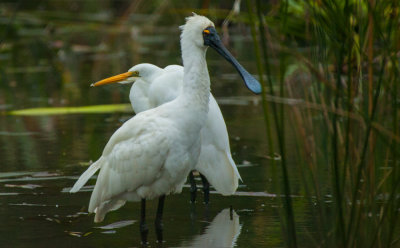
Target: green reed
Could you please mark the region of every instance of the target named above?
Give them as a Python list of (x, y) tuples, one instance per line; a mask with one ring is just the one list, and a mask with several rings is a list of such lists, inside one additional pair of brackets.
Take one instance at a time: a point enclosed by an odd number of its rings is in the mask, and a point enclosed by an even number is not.
[[(265, 84), (263, 78), (264, 70), (267, 74), (267, 80), (270, 95), (275, 96), (275, 95), (270, 74), (270, 69), (268, 59), (268, 51), (266, 38), (264, 31), (264, 17), (261, 8), (261, 2), (258, 0), (256, 2), (257, 22), (253, 17), (253, 9), (250, 1), (248, 0), (246, 2), (248, 10), (250, 22), (258, 25), (252, 25), (252, 33), (255, 44), (258, 67), (261, 82), (264, 88), (262, 94), (264, 115), (266, 122), (266, 127), (270, 145), (269, 144), (270, 149), (269, 153), (273, 155), (273, 150), (271, 130), (268, 110), (265, 98)], [(286, 225), (283, 225), (287, 231), (287, 236), (286, 240), (289, 247), (297, 247), (297, 242), (291, 195), (290, 185), (285, 153), (284, 122), (283, 107), (278, 108), (277, 104), (273, 103), (271, 105), (275, 127), (277, 131), (278, 143), (279, 151), (281, 155), (281, 165), (283, 177), (283, 190), (285, 195), (283, 203), (285, 207)], [(282, 98), (284, 93), (283, 88), (283, 76), (285, 63), (281, 63), (280, 66), (280, 88), (280, 95)], [(264, 60), (260, 59), (260, 49), (257, 43), (257, 34), (254, 26), (257, 26), (260, 34), (262, 52), (261, 53)], [(273, 161), (273, 165), (275, 168), (275, 161)], [(283, 61), (283, 56), (281, 56), (281, 61)]]
[[(267, 126), (273, 120), (275, 126), (277, 147), (282, 156), (282, 192), (285, 196), (284, 209), (285, 222), (284, 229), (287, 246), (297, 247), (295, 223), (299, 220), (290, 197), (292, 191), (290, 178), (300, 175), (301, 191), (293, 194), (305, 194), (310, 204), (315, 230), (309, 230), (310, 243), (322, 247), (389, 247), (399, 245), (400, 229), (397, 223), (400, 204), (399, 196), (400, 190), (399, 154), (398, 149), (400, 140), (399, 133), (399, 47), (400, 33), (398, 29), (400, 9), (396, 1), (355, 0), (287, 1), (269, 2), (247, 0), (246, 4), (257, 54), (257, 61), (260, 75), (266, 74), (268, 94), (282, 101), (263, 104)], [(296, 133), (297, 151), (285, 151), (285, 133)], [(285, 158), (295, 156), (299, 162), (289, 170)], [(266, 110), (267, 105), (271, 105), (272, 113)], [(279, 88), (279, 94), (274, 93), (274, 88)]]

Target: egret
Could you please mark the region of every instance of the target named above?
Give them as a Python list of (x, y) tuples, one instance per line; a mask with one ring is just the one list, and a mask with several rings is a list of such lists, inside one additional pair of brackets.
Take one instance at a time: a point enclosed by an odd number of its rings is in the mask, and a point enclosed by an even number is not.
[[(201, 150), (199, 158), (195, 168), (200, 174), (203, 183), (204, 201), (207, 205), (209, 201), (209, 180), (219, 194), (225, 195), (230, 195), (234, 193), (238, 186), (238, 181), (241, 177), (233, 160), (231, 154), (227, 129), (220, 109), (213, 95), (210, 92), (209, 110), (206, 123), (201, 130)], [(96, 86), (114, 83), (134, 83), (131, 88), (129, 97), (134, 111), (137, 113), (159, 106), (176, 98), (182, 88), (184, 71), (183, 67), (178, 65), (172, 65), (168, 66), (163, 69), (151, 64), (142, 63), (134, 66), (126, 72), (97, 82), (91, 86)], [(196, 185), (192, 172), (189, 172), (189, 178), (191, 185), (191, 201), (194, 202), (196, 197)], [(131, 73), (136, 76), (130, 78)]]
[[(250, 89), (258, 93), (261, 88), (259, 84), (233, 57), (223, 46), (212, 22), (204, 16), (194, 15), (187, 18), (181, 34), (181, 49), (184, 68), (183, 85), (178, 97), (171, 101), (154, 108), (139, 113), (124, 123), (111, 137), (106, 145), (100, 158), (89, 167), (80, 177), (69, 192), (77, 192), (99, 168), (100, 171), (90, 199), (88, 211), (95, 213), (94, 221), (99, 222), (103, 220), (107, 212), (118, 209), (124, 205), (126, 201), (141, 201), (140, 233), (142, 242), (147, 243), (148, 228), (145, 219), (145, 210), (146, 200), (159, 198), (155, 222), (157, 240), (162, 242), (162, 218), (165, 196), (171, 193), (181, 193), (187, 175), (196, 165), (201, 150), (200, 132), (206, 121), (208, 109), (210, 90), (210, 81), (205, 58), (207, 47), (212, 47), (235, 66)], [(133, 72), (129, 75), (135, 76)]]

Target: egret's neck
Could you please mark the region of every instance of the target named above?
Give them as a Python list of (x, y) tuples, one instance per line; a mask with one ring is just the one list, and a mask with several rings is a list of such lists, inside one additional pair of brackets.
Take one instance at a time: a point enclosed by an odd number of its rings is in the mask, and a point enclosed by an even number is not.
[(206, 114), (208, 112), (208, 108), (210, 91), (210, 80), (205, 56), (206, 54), (206, 49), (201, 48), (197, 46), (191, 42), (187, 42), (183, 38), (181, 43), (182, 51), (182, 56), (184, 68), (184, 75), (182, 91), (180, 96), (183, 100)]

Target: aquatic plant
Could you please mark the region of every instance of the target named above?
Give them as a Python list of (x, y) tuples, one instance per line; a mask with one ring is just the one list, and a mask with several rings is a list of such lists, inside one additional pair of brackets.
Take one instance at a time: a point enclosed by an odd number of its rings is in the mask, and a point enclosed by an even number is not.
[[(398, 145), (400, 141), (399, 130), (399, 89), (398, 85), (399, 65), (399, 7), (397, 1), (287, 1), (266, 3), (258, 0), (247, 0), (248, 20), (253, 29), (253, 36), (260, 78), (266, 77), (268, 84), (264, 84), (264, 100), (269, 94), (269, 100), (264, 102), (264, 116), (269, 131), (269, 116), (273, 115), (276, 131), (275, 142), (282, 159), (279, 164), (283, 178), (281, 188), (284, 195), (283, 214), (287, 245), (296, 248), (296, 218), (290, 199), (290, 178), (299, 177), (305, 194), (309, 200), (315, 229), (309, 231), (315, 245), (325, 247), (386, 247), (395, 246), (399, 240), (398, 218), (400, 182)], [(285, 133), (296, 134), (297, 150), (286, 151)], [(284, 159), (295, 156), (298, 162), (294, 167), (288, 168)], [(268, 112), (267, 105), (271, 105), (272, 112)], [(279, 93), (273, 91), (279, 87)]]

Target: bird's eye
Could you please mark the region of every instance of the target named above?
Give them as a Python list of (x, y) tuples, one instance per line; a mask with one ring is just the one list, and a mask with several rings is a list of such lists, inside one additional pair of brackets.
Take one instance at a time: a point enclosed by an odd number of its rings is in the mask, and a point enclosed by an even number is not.
[(203, 34), (207, 35), (211, 33), (210, 32), (208, 29), (204, 29), (203, 32)]
[(135, 77), (139, 76), (139, 72), (137, 71), (133, 71), (133, 76), (137, 76)]

